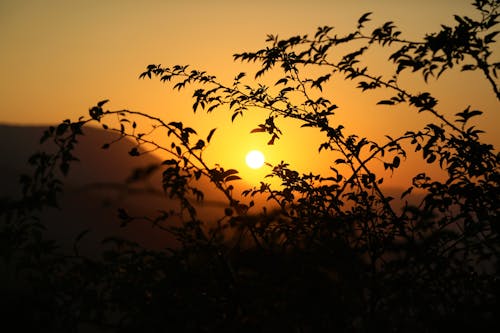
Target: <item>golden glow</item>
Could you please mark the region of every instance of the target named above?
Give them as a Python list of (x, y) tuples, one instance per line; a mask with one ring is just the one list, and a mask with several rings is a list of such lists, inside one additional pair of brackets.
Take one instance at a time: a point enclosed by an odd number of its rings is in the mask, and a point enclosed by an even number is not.
[[(118, 12), (114, 1), (0, 1), (0, 43), (5, 46), (0, 55), (0, 101), (0, 123), (54, 125), (65, 119), (76, 120), (100, 100), (111, 99), (107, 107), (112, 110), (128, 109), (143, 112), (160, 118), (167, 123), (175, 120), (195, 129), (203, 140), (214, 127), (218, 129), (203, 155), (212, 167), (217, 163), (225, 168), (238, 170), (242, 186), (258, 186), (261, 181), (271, 182), (277, 178), (266, 177), (273, 169), (266, 165), (258, 169), (250, 169), (245, 162), (245, 154), (252, 149), (260, 149), (269, 165), (277, 165), (282, 161), (298, 172), (331, 175), (330, 166), (338, 157), (335, 152), (324, 150), (318, 152), (319, 145), (327, 139), (324, 132), (302, 127), (291, 118), (275, 120), (284, 134), (270, 146), (266, 144), (271, 138), (265, 133), (249, 133), (265, 121), (266, 110), (251, 108), (231, 123), (231, 111), (222, 107), (209, 114), (200, 111), (192, 113), (192, 86), (181, 92), (172, 91), (172, 83), (163, 84), (157, 80), (137, 80), (138, 75), (148, 64), (191, 65), (190, 69), (205, 70), (225, 84), (230, 84), (237, 73), (247, 72), (245, 84), (256, 85), (251, 79), (257, 69), (256, 64), (233, 62), (231, 54), (267, 47), (264, 41), (267, 34), (277, 34), (282, 38), (303, 34), (314, 35), (317, 26), (335, 26), (333, 34), (343, 35), (354, 30), (359, 17), (366, 12), (373, 12), (372, 21), (367, 24), (367, 33), (387, 21), (394, 20), (397, 27), (402, 30), (404, 39), (419, 40), (427, 33), (439, 30), (441, 24), (454, 25), (453, 13), (478, 18), (470, 0), (454, 0), (406, 2), (390, 0), (376, 2), (331, 0), (289, 1), (286, 6), (279, 2), (256, 0), (251, 2), (222, 0), (215, 3), (203, 1), (124, 1)], [(417, 131), (435, 119), (411, 108), (377, 105), (378, 100), (390, 98), (391, 91), (360, 92), (355, 82), (343, 80), (341, 74), (324, 84), (321, 96), (330, 100), (339, 107), (331, 118), (331, 126), (344, 125), (346, 134), (353, 134), (373, 140), (385, 140), (386, 134), (396, 137), (408, 130)], [(419, 75), (401, 75), (398, 85), (412, 93), (428, 91), (439, 100), (438, 111), (453, 119), (453, 115), (472, 103), (472, 108), (484, 111), (484, 118), (475, 120), (478, 128), (485, 131), (485, 141), (500, 147), (498, 103), (487, 82), (476, 72), (449, 71), (437, 81), (424, 82)], [(371, 75), (390, 75), (394, 69), (386, 59), (392, 51), (375, 48), (366, 57)], [(410, 162), (385, 179), (384, 186), (406, 187), (407, 177), (429, 166)], [(273, 88), (282, 73), (269, 71), (262, 80), (264, 84)], [(312, 78), (324, 75), (307, 66), (305, 76)], [(170, 143), (159, 133), (153, 140), (167, 147)], [(332, 54), (342, 55), (343, 50), (332, 49)], [(500, 49), (498, 42), (492, 51), (497, 54)], [(168, 21), (164, 19), (164, 12), (170, 13)], [(255, 17), (260, 17), (259, 24), (255, 24)]]
[(256, 150), (251, 150), (246, 156), (246, 162), (249, 167), (253, 169), (257, 169), (263, 166), (265, 159), (264, 155), (260, 151)]

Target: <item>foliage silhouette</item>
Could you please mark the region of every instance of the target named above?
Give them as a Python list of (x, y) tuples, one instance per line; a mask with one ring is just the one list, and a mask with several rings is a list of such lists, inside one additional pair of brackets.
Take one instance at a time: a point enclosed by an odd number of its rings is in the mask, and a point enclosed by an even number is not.
[[(140, 77), (172, 84), (175, 91), (193, 87), (193, 112), (228, 109), (233, 121), (254, 109), (262, 111), (264, 119), (252, 132), (269, 134), (269, 145), (287, 134), (278, 124), (285, 117), (325, 134), (318, 151), (335, 153), (330, 175), (300, 174), (285, 162), (270, 166), (270, 177), (279, 179), (282, 186), (274, 187), (264, 181), (257, 187), (236, 194), (232, 183), (240, 180), (237, 170), (208, 165), (202, 156), (216, 132), (213, 128), (206, 136), (178, 121), (167, 121), (140, 111), (106, 109), (108, 100), (100, 102), (76, 122), (68, 120), (47, 130), (40, 141), (52, 140), (58, 148), (55, 153), (37, 153), (30, 158), (35, 173), (22, 176), (23, 199), (2, 201), (2, 251), (7, 281), (26, 289), (28, 310), (10, 307), (25, 317), (24, 323), (57, 331), (77, 331), (85, 324), (97, 329), (118, 331), (219, 331), (262, 332), (377, 331), (388, 328), (398, 331), (441, 331), (462, 328), (477, 329), (497, 326), (499, 284), (499, 158), (493, 146), (482, 141), (481, 132), (469, 122), (483, 113), (468, 106), (452, 119), (438, 109), (438, 101), (430, 92), (414, 93), (400, 86), (397, 79), (407, 71), (422, 76), (425, 81), (439, 79), (442, 74), (457, 67), (462, 71), (480, 71), (500, 102), (497, 74), (500, 63), (491, 61), (500, 3), (496, 0), (475, 0), (479, 20), (455, 15), (455, 26), (446, 26), (418, 41), (405, 40), (392, 21), (366, 33), (371, 13), (361, 16), (354, 31), (339, 37), (330, 26), (320, 27), (313, 36), (301, 35), (283, 39), (269, 34), (265, 49), (235, 54), (233, 59), (260, 65), (252, 80), (239, 73), (229, 85), (219, 81), (215, 76), (183, 66), (149, 65)], [(156, 252), (124, 239), (108, 238), (102, 242), (110, 247), (99, 259), (82, 257), (77, 245), (86, 232), (77, 237), (73, 255), (57, 253), (54, 241), (44, 239), (37, 213), (46, 206), (56, 206), (63, 187), (62, 178), (76, 159), (72, 152), (86, 126), (94, 124), (121, 135), (115, 141), (103, 143), (102, 149), (108, 149), (121, 140), (131, 137), (137, 144), (128, 154), (139, 157), (152, 151), (162, 151), (170, 156), (160, 164), (135, 173), (134, 181), (142, 180), (157, 171), (161, 173), (161, 186), (167, 198), (179, 202), (179, 209), (162, 210), (155, 216), (135, 216), (124, 207), (117, 212), (121, 226), (144, 221), (176, 237), (180, 244)], [(361, 91), (376, 90), (389, 94), (378, 105), (407, 105), (435, 119), (421, 129), (378, 141), (352, 134), (334, 121), (337, 105), (327, 98), (324, 86), (334, 76), (353, 81)], [(419, 190), (423, 198), (415, 205), (406, 202), (400, 210), (382, 187), (384, 173), (374, 173), (382, 167), (387, 173), (397, 172), (409, 154), (416, 154), (428, 163), (439, 166), (445, 176), (440, 178), (421, 172), (413, 177), (411, 186), (400, 194), (403, 200)], [(199, 216), (195, 202), (204, 200), (204, 178), (227, 199), (227, 206), (214, 223)], [(363, 65), (368, 50), (387, 47), (395, 71), (388, 76), (374, 73)], [(253, 199), (259, 196), (266, 198), (274, 208), (256, 208)], [(259, 82), (272, 72), (281, 76), (271, 87)], [(152, 135), (164, 133), (169, 143), (156, 142)], [(350, 49), (336, 61), (330, 51)]]

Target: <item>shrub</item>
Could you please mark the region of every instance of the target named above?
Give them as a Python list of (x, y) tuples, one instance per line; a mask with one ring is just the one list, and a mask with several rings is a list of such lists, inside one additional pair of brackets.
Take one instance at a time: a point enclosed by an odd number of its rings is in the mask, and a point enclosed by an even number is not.
[[(320, 27), (313, 36), (301, 35), (283, 39), (269, 34), (265, 49), (233, 55), (235, 60), (259, 64), (253, 80), (240, 73), (227, 85), (208, 73), (181, 66), (149, 65), (140, 77), (171, 83), (176, 90), (193, 89), (193, 112), (225, 110), (233, 121), (255, 108), (263, 113), (263, 120), (252, 132), (269, 134), (269, 145), (289, 134), (279, 128), (284, 117), (325, 134), (318, 151), (335, 155), (329, 175), (301, 173), (285, 162), (270, 166), (269, 177), (280, 180), (278, 187), (262, 181), (259, 186), (235, 193), (233, 184), (239, 181), (238, 171), (208, 164), (203, 156), (216, 129), (202, 135), (182, 122), (165, 120), (140, 111), (106, 109), (107, 101), (101, 101), (76, 122), (68, 120), (47, 130), (41, 141), (52, 140), (59, 146), (56, 154), (36, 154), (29, 160), (35, 169), (33, 175), (21, 178), (25, 196), (21, 202), (6, 202), (2, 227), (4, 258), (42, 293), (32, 292), (39, 305), (28, 317), (56, 330), (78, 329), (84, 323), (125, 332), (140, 329), (144, 331), (289, 331), (311, 332), (332, 330), (355, 331), (376, 331), (389, 328), (404, 331), (434, 331), (495, 326), (498, 313), (499, 196), (499, 154), (481, 138), (482, 131), (469, 123), (483, 112), (466, 107), (452, 118), (439, 110), (438, 101), (430, 92), (414, 93), (397, 83), (402, 74), (422, 75), (424, 80), (438, 80), (442, 74), (453, 69), (481, 72), (498, 100), (497, 72), (500, 63), (491, 61), (499, 9), (498, 1), (475, 0), (480, 19), (455, 16), (455, 26), (446, 26), (418, 41), (405, 40), (392, 21), (366, 33), (371, 14), (362, 15), (354, 32), (339, 37), (331, 27)], [(139, 180), (155, 171), (161, 172), (161, 187), (166, 197), (179, 203), (179, 210), (164, 210), (153, 216), (134, 216), (123, 207), (117, 214), (123, 226), (139, 221), (148, 222), (177, 238), (179, 246), (155, 252), (123, 239), (111, 238), (104, 241), (111, 246), (98, 260), (79, 255), (60, 257), (41, 235), (39, 224), (30, 219), (33, 211), (47, 205), (55, 205), (63, 184), (61, 176), (67, 174), (75, 157), (72, 152), (86, 126), (94, 124), (119, 134), (117, 141), (104, 143), (102, 149), (109, 149), (119, 141), (130, 137), (138, 144), (128, 152), (133, 157), (159, 150), (169, 156), (148, 172), (135, 174)], [(406, 105), (434, 120), (421, 128), (379, 141), (353, 134), (335, 120), (337, 106), (322, 89), (333, 76), (353, 81), (361, 91), (380, 91), (388, 96), (376, 104), (395, 106)], [(400, 209), (382, 186), (384, 174), (396, 172), (410, 154), (438, 167), (444, 176), (429, 175), (423, 170), (412, 178), (411, 185), (400, 194), (402, 199), (413, 197), (414, 205), (404, 200)], [(196, 202), (204, 200), (204, 180), (223, 195), (228, 205), (212, 223), (198, 214)], [(368, 50), (387, 48), (394, 71), (390, 76), (377, 74), (364, 65)], [(259, 81), (271, 72), (280, 76), (270, 87)], [(264, 197), (271, 205), (267, 209), (254, 204), (255, 197)], [(169, 143), (155, 142), (154, 134), (163, 132)], [(337, 60), (331, 55), (332, 50), (349, 50)]]

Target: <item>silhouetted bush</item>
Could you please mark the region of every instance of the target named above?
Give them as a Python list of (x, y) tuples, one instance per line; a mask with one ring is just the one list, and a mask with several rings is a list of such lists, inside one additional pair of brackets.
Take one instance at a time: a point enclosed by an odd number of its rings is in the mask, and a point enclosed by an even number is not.
[[(329, 175), (300, 173), (284, 162), (270, 166), (270, 175), (282, 184), (274, 187), (264, 181), (258, 186), (236, 194), (233, 186), (240, 178), (237, 170), (207, 164), (202, 153), (208, 147), (216, 129), (202, 135), (181, 122), (161, 119), (143, 112), (127, 110), (110, 111), (103, 100), (77, 121), (67, 120), (47, 130), (41, 141), (54, 141), (57, 152), (34, 154), (29, 161), (35, 172), (20, 179), (24, 195), (21, 201), (7, 200), (2, 203), (1, 237), (4, 278), (3, 288), (12, 294), (2, 300), (9, 316), (29, 326), (64, 332), (88, 329), (123, 332), (242, 332), (421, 331), (479, 330), (498, 326), (499, 264), (499, 154), (480, 137), (482, 132), (469, 122), (483, 113), (468, 107), (456, 113), (454, 119), (439, 110), (437, 100), (430, 92), (414, 93), (398, 84), (400, 74), (410, 72), (427, 80), (436, 80), (448, 70), (479, 71), (490, 85), (493, 93), (500, 100), (497, 78), (500, 63), (491, 61), (500, 3), (496, 0), (475, 0), (479, 19), (455, 16), (455, 23), (414, 42), (406, 39), (391, 21), (367, 33), (370, 12), (360, 18), (355, 31), (339, 37), (331, 27), (320, 27), (313, 36), (299, 35), (284, 39), (269, 34), (265, 49), (233, 55), (234, 59), (260, 65), (252, 80), (240, 73), (227, 85), (208, 73), (178, 65), (171, 67), (150, 64), (140, 78), (157, 78), (179, 91), (193, 87), (194, 112), (224, 110), (235, 120), (253, 108), (263, 111), (264, 119), (252, 132), (268, 134), (270, 145), (287, 133), (280, 131), (279, 122), (285, 117), (325, 134), (318, 151), (336, 155)], [(161, 150), (169, 157), (161, 163), (135, 172), (130, 181), (140, 181), (160, 172), (161, 187), (167, 199), (179, 202), (178, 209), (166, 209), (153, 216), (135, 216), (124, 207), (117, 212), (123, 228), (132, 223), (150, 223), (179, 240), (177, 245), (160, 252), (145, 248), (126, 239), (110, 238), (103, 241), (108, 248), (100, 258), (88, 258), (78, 253), (78, 243), (85, 235), (84, 231), (75, 242), (75, 252), (70, 255), (56, 252), (53, 241), (44, 239), (37, 212), (47, 206), (56, 206), (63, 187), (62, 179), (76, 159), (72, 151), (88, 125), (98, 125), (119, 135), (115, 141), (103, 143), (103, 149), (111, 149), (118, 141), (131, 137), (137, 144), (128, 154), (138, 156)], [(333, 76), (351, 80), (363, 92), (374, 89), (388, 94), (378, 105), (406, 105), (435, 119), (422, 128), (379, 141), (349, 133), (335, 121), (337, 107), (322, 88)], [(419, 172), (400, 196), (419, 201), (413, 204), (404, 201), (400, 210), (382, 186), (384, 174), (396, 172), (410, 153), (441, 169), (445, 177)], [(205, 180), (225, 197), (228, 206), (211, 219), (198, 215), (196, 201), (204, 201)], [(381, 75), (363, 65), (368, 49), (387, 48), (395, 72)], [(280, 75), (276, 83), (268, 87), (261, 80), (271, 71)], [(254, 204), (255, 196), (269, 200), (268, 210)], [(152, 136), (162, 132), (169, 141), (157, 143)], [(347, 50), (343, 56), (331, 57), (332, 50)]]

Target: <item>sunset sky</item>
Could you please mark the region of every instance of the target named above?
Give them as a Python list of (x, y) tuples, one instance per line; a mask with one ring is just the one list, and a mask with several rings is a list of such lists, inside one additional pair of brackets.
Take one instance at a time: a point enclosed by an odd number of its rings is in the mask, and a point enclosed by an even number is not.
[[(440, 24), (453, 24), (453, 14), (476, 16), (469, 0), (424, 0), (420, 1), (382, 0), (333, 0), (233, 1), (87, 0), (0, 0), (0, 70), (0, 123), (25, 125), (57, 123), (66, 118), (75, 120), (97, 102), (110, 98), (109, 109), (128, 109), (146, 112), (169, 120), (184, 121), (204, 135), (212, 128), (218, 127), (211, 149), (214, 162), (244, 170), (244, 154), (253, 149), (261, 149), (273, 164), (285, 159), (300, 170), (322, 171), (320, 164), (333, 160), (328, 156), (318, 159), (317, 150), (318, 137), (291, 124), (285, 124), (289, 134), (274, 146), (266, 146), (267, 136), (248, 133), (264, 118), (265, 114), (249, 115), (232, 125), (228, 113), (220, 112), (209, 116), (191, 113), (191, 91), (178, 93), (156, 80), (139, 80), (138, 76), (148, 64), (189, 64), (194, 68), (205, 70), (228, 82), (239, 72), (250, 68), (232, 60), (233, 53), (262, 49), (267, 33), (287, 37), (300, 34), (313, 34), (318, 26), (334, 26), (339, 34), (354, 30), (358, 18), (366, 12), (373, 11), (370, 30), (391, 19), (402, 31), (405, 38), (414, 39), (439, 29)], [(440, 101), (440, 111), (452, 115), (470, 105), (486, 113), (478, 126), (486, 131), (486, 139), (498, 148), (500, 140), (497, 130), (500, 119), (498, 104), (485, 81), (479, 81), (476, 74), (462, 74), (453, 72), (444, 76), (442, 81), (427, 86), (410, 76), (404, 82), (407, 88), (435, 92)], [(378, 137), (387, 132), (401, 133), (415, 124), (408, 112), (373, 106), (375, 100), (369, 96), (364, 100), (357, 91), (347, 88), (343, 82), (332, 82), (323, 92), (339, 105), (339, 121), (345, 122), (350, 131)], [(388, 64), (380, 57), (373, 70), (383, 70)], [(247, 177), (254, 177), (257, 172), (247, 168)]]

